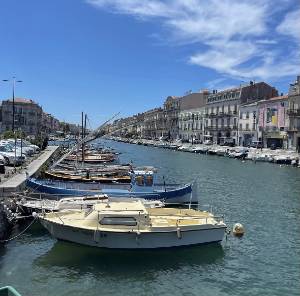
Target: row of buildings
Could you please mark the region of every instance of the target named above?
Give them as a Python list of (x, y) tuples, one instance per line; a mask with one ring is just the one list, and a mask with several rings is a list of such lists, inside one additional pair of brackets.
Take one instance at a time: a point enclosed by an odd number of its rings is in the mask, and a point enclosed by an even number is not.
[[(44, 136), (59, 131), (63, 132), (66, 127), (65, 123), (60, 121), (50, 114), (43, 111), (42, 107), (31, 99), (19, 98), (15, 98), (13, 103), (13, 100), (2, 100), (0, 107), (0, 132), (3, 133), (6, 131), (13, 130), (13, 116), (14, 118), (14, 125), (15, 131), (22, 131), (27, 136)], [(67, 124), (68, 132), (76, 132), (79, 128), (74, 124)]]
[(130, 117), (117, 120), (107, 127), (107, 132), (120, 136), (155, 139), (162, 138), (173, 140), (178, 139), (190, 142), (198, 142), (211, 141), (218, 144), (229, 143), (247, 146), (255, 142), (261, 144), (265, 147), (279, 147), (300, 150), (300, 76), (298, 76), (295, 83), (291, 84), (287, 95), (279, 94), (275, 88), (264, 82), (252, 82), (236, 87), (220, 91), (216, 90), (204, 90), (179, 97), (169, 96), (162, 107), (153, 109)]

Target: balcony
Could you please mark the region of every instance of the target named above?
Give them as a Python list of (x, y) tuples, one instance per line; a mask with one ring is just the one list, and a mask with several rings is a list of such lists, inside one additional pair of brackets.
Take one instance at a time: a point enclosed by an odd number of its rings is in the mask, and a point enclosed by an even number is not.
[(287, 109), (287, 114), (291, 117), (300, 117), (300, 109), (289, 109), (288, 111)]
[(222, 117), (231, 116), (237, 114), (237, 112), (235, 111), (229, 111), (225, 112), (222, 111), (215, 113), (214, 112), (208, 113), (205, 114), (205, 117), (211, 118)]
[(298, 127), (289, 127), (287, 131), (290, 132), (300, 132), (300, 126)]
[(207, 125), (206, 130), (210, 131), (214, 131), (219, 129), (219, 127), (215, 125), (211, 126), (208, 126)]
[(212, 112), (208, 113), (207, 114), (206, 112), (205, 117), (212, 118), (216, 117), (218, 115), (216, 113)]

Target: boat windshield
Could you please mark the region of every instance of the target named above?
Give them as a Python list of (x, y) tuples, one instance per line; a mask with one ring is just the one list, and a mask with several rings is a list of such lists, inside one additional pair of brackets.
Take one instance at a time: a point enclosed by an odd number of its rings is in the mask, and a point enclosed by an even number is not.
[(115, 225), (136, 226), (137, 224), (137, 222), (135, 218), (133, 217), (104, 217), (99, 221), (101, 225)]

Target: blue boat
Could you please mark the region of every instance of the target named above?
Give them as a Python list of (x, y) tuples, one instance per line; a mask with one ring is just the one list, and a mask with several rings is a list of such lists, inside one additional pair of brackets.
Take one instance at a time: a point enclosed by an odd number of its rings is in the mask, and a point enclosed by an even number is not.
[(131, 197), (148, 199), (153, 200), (161, 200), (168, 204), (193, 203), (197, 203), (198, 201), (196, 196), (192, 192), (192, 184), (186, 184), (181, 186), (177, 184), (158, 184), (150, 186), (142, 186), (135, 184), (106, 184), (93, 182), (87, 183), (89, 182), (84, 183), (73, 181), (63, 181), (29, 178), (26, 182), (26, 186), (37, 192), (53, 195), (53, 198), (71, 196), (81, 196), (103, 194), (114, 197)]

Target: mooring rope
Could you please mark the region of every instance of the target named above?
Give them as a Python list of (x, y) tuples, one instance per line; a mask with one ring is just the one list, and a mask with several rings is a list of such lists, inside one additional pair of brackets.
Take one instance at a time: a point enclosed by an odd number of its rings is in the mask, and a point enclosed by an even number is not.
[(4, 240), (0, 240), (0, 243), (3, 243), (11, 241), (18, 238), (19, 237), (25, 233), (34, 223), (38, 218), (39, 217), (35, 217), (33, 221), (21, 232), (15, 236)]

